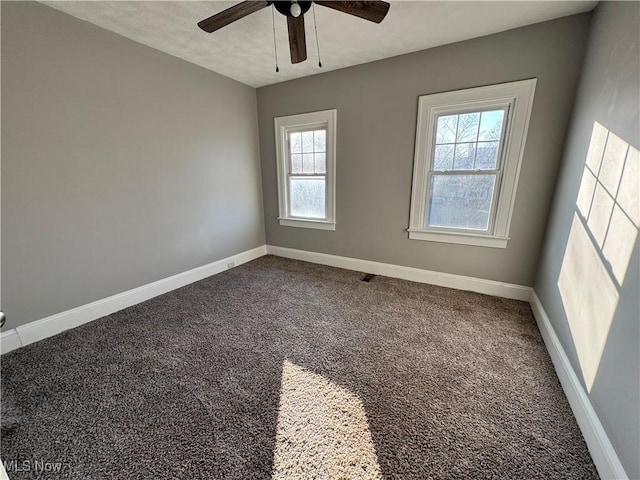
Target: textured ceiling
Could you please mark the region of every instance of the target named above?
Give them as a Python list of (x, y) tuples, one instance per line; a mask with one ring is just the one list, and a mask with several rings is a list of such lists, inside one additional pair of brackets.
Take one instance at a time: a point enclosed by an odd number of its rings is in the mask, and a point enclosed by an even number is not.
[(381, 24), (376, 24), (320, 6), (315, 6), (319, 41), (323, 68), (318, 67), (312, 10), (305, 14), (308, 60), (295, 66), (290, 63), (285, 17), (276, 13), (275, 24), (280, 73), (275, 72), (273, 33), (271, 8), (266, 8), (209, 35), (197, 27), (197, 22), (238, 2), (160, 1), (42, 1), (47, 5), (149, 46), (196, 64), (254, 87), (258, 87), (450, 43), (590, 10), (596, 5), (596, 1), (521, 1), (501, 2), (487, 1), (414, 1), (392, 2), (389, 13)]

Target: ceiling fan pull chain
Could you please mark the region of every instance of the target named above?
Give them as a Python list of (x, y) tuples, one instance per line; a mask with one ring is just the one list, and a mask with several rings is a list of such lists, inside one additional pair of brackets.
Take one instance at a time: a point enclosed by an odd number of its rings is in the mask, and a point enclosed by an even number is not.
[(277, 74), (279, 71), (278, 60), (277, 53), (276, 36), (275, 29), (274, 8), (272, 4), (272, 23), (273, 31), (274, 47), (275, 59), (276, 68), (275, 70)]
[(317, 24), (315, 12), (315, 3), (312, 3), (313, 16), (314, 20), (314, 26), (316, 41), (317, 50), (318, 54), (318, 58), (319, 62), (318, 63), (319, 67), (322, 68), (322, 66), (319, 47), (318, 37), (317, 28)]

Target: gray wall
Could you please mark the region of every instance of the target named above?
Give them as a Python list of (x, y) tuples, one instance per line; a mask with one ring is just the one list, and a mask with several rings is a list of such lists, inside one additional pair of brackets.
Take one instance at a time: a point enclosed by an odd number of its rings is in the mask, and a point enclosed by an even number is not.
[[(640, 148), (640, 4), (636, 2), (601, 2), (595, 12), (585, 63), (560, 174), (554, 197), (552, 209), (535, 289), (577, 373), (584, 374), (576, 346), (576, 334), (581, 328), (594, 330), (591, 325), (571, 324), (558, 286), (567, 247), (573, 242), (571, 229), (593, 127), (596, 121), (635, 148)], [(621, 285), (615, 278), (610, 265), (594, 240), (593, 245), (616, 288), (619, 298), (594, 381), (583, 382), (591, 400), (630, 478), (640, 478), (640, 372), (640, 333), (639, 278), (640, 266), (637, 235), (626, 275)], [(576, 290), (583, 289), (582, 281), (595, 282), (591, 274), (589, 278), (577, 279), (573, 285)], [(635, 178), (626, 178), (627, 170), (623, 170), (623, 181), (635, 184), (637, 196), (638, 175), (636, 170)], [(589, 258), (579, 258), (578, 262), (588, 265)], [(607, 318), (595, 319), (606, 324)], [(603, 302), (604, 298), (596, 298), (595, 302)]]
[[(588, 31), (589, 15), (583, 14), (513, 30), (502, 33), (269, 86), (258, 89), (258, 109), (267, 244), (383, 262), (525, 285), (533, 285), (551, 196), (564, 141)], [(538, 78), (526, 150), (523, 162), (508, 249), (499, 249), (410, 240), (406, 231), (408, 227), (418, 99), (420, 95), (525, 79)], [(334, 232), (280, 226), (277, 220), (277, 191), (273, 117), (331, 108), (337, 108), (337, 226)]]
[(10, 328), (139, 286), (264, 244), (255, 89), (149, 48), (39, 4), (2, 2), (2, 304)]

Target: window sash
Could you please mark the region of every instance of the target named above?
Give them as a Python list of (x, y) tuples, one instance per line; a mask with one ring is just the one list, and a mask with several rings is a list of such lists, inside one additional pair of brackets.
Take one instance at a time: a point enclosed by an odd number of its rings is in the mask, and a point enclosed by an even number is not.
[[(510, 119), (509, 115), (510, 109), (508, 105), (496, 105), (483, 108), (472, 108), (461, 110), (441, 111), (434, 115), (433, 127), (431, 133), (432, 141), (427, 164), (428, 168), (426, 179), (427, 190), (425, 215), (423, 219), (424, 230), (443, 232), (453, 232), (477, 234), (494, 235), (495, 223), (498, 200), (502, 181), (504, 163), (505, 137)], [(464, 169), (434, 170), (436, 145), (459, 145), (465, 143), (492, 143), (496, 141), (478, 141), (482, 121), (478, 121), (478, 128), (474, 142), (449, 142), (437, 143), (436, 139), (438, 127), (438, 119), (443, 116), (454, 115), (462, 115), (472, 113), (479, 113), (496, 110), (502, 110), (504, 114), (500, 133), (496, 165), (496, 169), (485, 170), (481, 169)], [(437, 226), (429, 224), (429, 215), (433, 193), (432, 178), (436, 176), (468, 176), (471, 175), (495, 175), (495, 182), (491, 198), (491, 203), (487, 229), (474, 229), (451, 226)], [(477, 148), (474, 154), (474, 165), (477, 158)]]
[[(289, 201), (287, 207), (287, 211), (288, 217), (293, 219), (312, 220), (318, 221), (327, 220), (329, 214), (328, 210), (327, 191), (327, 177), (325, 174), (307, 175), (299, 175), (288, 175), (287, 186), (289, 194)], [(291, 208), (292, 204), (291, 187), (291, 179), (296, 179), (300, 180), (309, 179), (316, 179), (324, 177), (324, 193), (325, 197), (324, 208), (324, 217), (319, 217), (298, 215), (294, 215)]]
[[(427, 178), (428, 185), (426, 214), (424, 220), (425, 230), (444, 232), (450, 232), (467, 233), (481, 235), (492, 235), (494, 231), (498, 200), (501, 183), (502, 172), (498, 170), (484, 171), (474, 171), (453, 171), (441, 172), (437, 171), (428, 173)], [(429, 215), (431, 203), (432, 191), (432, 177), (437, 176), (467, 176), (470, 175), (495, 175), (495, 181), (491, 199), (487, 229), (478, 229), (450, 226), (445, 226), (429, 225)]]
[[(292, 174), (292, 166), (291, 157), (292, 155), (317, 154), (325, 154), (325, 156), (329, 156), (329, 144), (328, 146), (329, 138), (329, 128), (326, 122), (314, 125), (302, 127), (293, 127), (285, 128), (284, 133), (286, 172), (288, 174)], [(315, 131), (325, 131), (325, 146), (323, 151), (315, 151), (315, 141), (312, 152), (303, 152), (301, 147), (301, 152), (292, 152), (291, 138), (291, 134), (300, 133), (312, 132)]]
[[(462, 115), (474, 113), (482, 113), (500, 110), (504, 112), (499, 140), (496, 169), (501, 170), (504, 164), (505, 137), (507, 133), (508, 125), (510, 118), (510, 105), (497, 105), (481, 108), (471, 108), (460, 110), (459, 109), (445, 110), (441, 111), (434, 115), (433, 128), (431, 134), (432, 139), (431, 144), (431, 150), (428, 165), (431, 170), (435, 161), (435, 150), (437, 145), (453, 145), (454, 147), (461, 144), (470, 143), (478, 144), (483, 143), (495, 143), (495, 140), (483, 141), (478, 140), (481, 126), (481, 121), (478, 122), (478, 128), (476, 132), (476, 140), (472, 142), (447, 142), (437, 143), (437, 137), (438, 121), (440, 117), (455, 115)], [(474, 165), (477, 158), (477, 148), (474, 157)]]
[[(321, 153), (325, 154), (325, 161), (326, 163), (327, 147), (328, 126), (326, 122), (319, 124), (302, 127), (288, 128), (285, 130), (286, 150), (286, 174), (287, 178), (286, 182), (287, 198), (286, 212), (288, 218), (296, 219), (321, 221), (329, 219), (328, 177), (327, 173), (292, 173), (292, 155), (303, 155), (303, 149), (299, 152), (292, 152), (291, 138), (291, 134), (318, 131), (325, 131), (325, 145), (323, 151), (315, 151), (315, 141), (311, 152), (304, 153), (315, 155), (317, 153)], [(324, 178), (324, 192), (325, 196), (324, 203), (324, 217), (317, 217), (294, 215), (292, 211), (292, 204), (291, 179), (294, 178), (300, 179), (309, 178)]]

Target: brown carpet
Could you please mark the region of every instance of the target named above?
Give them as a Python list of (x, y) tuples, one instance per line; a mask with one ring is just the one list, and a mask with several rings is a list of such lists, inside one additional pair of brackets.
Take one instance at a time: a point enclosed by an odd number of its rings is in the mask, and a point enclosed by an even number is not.
[[(527, 303), (381, 277), (362, 283), (360, 273), (268, 256), (8, 354), (2, 356), (2, 456), (13, 480), (30, 478), (123, 479), (397, 478), (402, 479), (597, 479), (596, 471), (546, 352)], [(16, 471), (15, 467), (28, 465), (31, 471)]]

